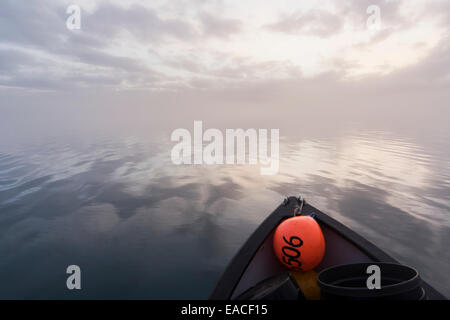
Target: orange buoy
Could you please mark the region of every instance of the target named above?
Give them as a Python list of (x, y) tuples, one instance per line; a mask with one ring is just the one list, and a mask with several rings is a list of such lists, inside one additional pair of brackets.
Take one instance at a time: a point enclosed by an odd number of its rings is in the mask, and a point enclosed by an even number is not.
[(316, 220), (308, 216), (297, 216), (283, 221), (276, 229), (274, 234), (273, 245), (275, 254), (282, 264), (291, 269), (301, 271), (309, 271), (316, 267), (322, 260), (325, 250), (325, 240), (321, 229)]

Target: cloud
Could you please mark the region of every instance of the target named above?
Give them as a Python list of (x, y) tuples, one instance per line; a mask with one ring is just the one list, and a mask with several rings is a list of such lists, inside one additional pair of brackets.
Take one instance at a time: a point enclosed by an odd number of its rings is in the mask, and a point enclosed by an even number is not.
[(35, 1), (18, 2), (13, 0), (2, 1), (2, 9), (0, 12), (0, 37), (2, 44), (7, 43), (30, 46), (43, 47), (51, 50), (54, 43), (60, 43), (59, 37), (65, 26), (65, 22), (64, 9), (55, 7), (51, 2), (45, 1), (41, 2)]
[[(32, 0), (26, 3), (13, 1), (6, 1), (2, 6), (2, 10), (0, 14), (0, 35), (2, 39), (1, 64), (4, 71), (8, 71), (6, 79), (0, 80), (0, 85), (6, 86), (42, 89), (59, 89), (76, 85), (82, 80), (90, 80), (97, 85), (107, 85), (121, 83), (117, 79), (117, 73), (107, 69), (118, 70), (123, 73), (138, 72), (150, 72), (150, 70), (138, 60), (127, 57), (116, 56), (104, 50), (108, 43), (108, 34), (95, 32), (77, 33), (68, 31), (65, 26), (65, 8), (58, 4), (49, 1), (47, 6)], [(79, 80), (74, 83), (69, 81)], [(98, 23), (100, 29), (102, 23)]]
[(8, 48), (0, 48), (0, 69), (2, 76), (17, 72), (20, 67), (26, 65), (34, 64), (36, 60), (32, 56), (21, 51), (16, 49)]
[(440, 85), (450, 86), (450, 33), (444, 38), (443, 38), (429, 54), (429, 55), (413, 66), (400, 70), (392, 75), (396, 82), (403, 83), (413, 83), (425, 86), (433, 85)]
[(424, 15), (426, 15), (437, 20), (438, 20), (442, 27), (450, 31), (450, 2), (445, 0), (441, 0), (439, 1), (427, 2), (425, 9)]
[[(327, 6), (318, 6), (277, 15), (278, 4), (265, 4), (261, 13), (254, 13), (251, 5), (236, 4), (232, 6), (220, 1), (181, 1), (176, 7), (173, 3), (159, 2), (151, 5), (132, 1), (128, 3), (93, 1), (90, 7), (82, 10), (82, 30), (73, 32), (65, 27), (66, 13), (64, 3), (55, 0), (21, 2), (5, 0), (0, 13), (0, 85), (4, 88), (20, 88), (63, 91), (89, 88), (165, 90), (206, 89), (232, 87), (263, 82), (295, 80), (301, 77), (316, 77), (322, 73), (334, 72), (337, 78), (344, 78), (351, 73), (380, 75), (424, 62), (422, 73), (432, 75), (447, 67), (445, 57), (439, 56), (431, 60), (426, 57), (440, 50), (446, 53), (441, 28), (448, 28), (450, 24), (448, 2), (437, 2), (427, 6), (405, 1), (330, 1)], [(365, 34), (366, 8), (373, 4), (381, 6), (382, 31), (369, 36)], [(288, 42), (285, 35), (294, 35)]]
[(268, 79), (266, 78), (276, 79), (293, 77), (297, 77), (301, 75), (300, 70), (287, 61), (266, 61), (258, 62), (247, 56), (237, 56), (229, 55), (225, 52), (210, 52), (206, 54), (199, 55), (193, 52), (188, 55), (177, 55), (173, 57), (164, 58), (164, 63), (179, 70), (184, 70), (193, 74), (196, 78), (194, 82), (194, 88), (198, 85), (204, 89), (209, 81), (212, 86), (214, 82), (220, 82), (229, 84), (255, 80)]
[[(74, 32), (67, 30), (65, 23), (66, 13), (63, 4), (53, 1), (46, 1), (45, 5), (35, 1), (20, 3), (8, 0), (3, 4), (0, 16), (0, 35), (3, 44), (7, 48), (2, 48), (0, 66), (4, 72), (0, 85), (8, 87), (16, 87), (59, 90), (65, 87), (103, 86), (110, 87), (124, 86), (158, 88), (168, 83), (177, 83), (176, 69), (172, 75), (162, 73), (149, 66), (149, 61), (161, 59), (159, 52), (172, 44), (187, 45), (209, 38), (226, 38), (232, 34), (238, 33), (242, 25), (239, 20), (223, 18), (203, 11), (198, 12), (194, 21), (182, 12), (180, 17), (163, 17), (156, 9), (133, 3), (127, 7), (121, 7), (112, 3), (101, 2), (90, 11), (82, 10), (82, 30)], [(121, 42), (152, 48), (143, 56), (130, 56), (128, 51), (120, 53), (113, 47), (123, 46)], [(19, 72), (19, 66), (23, 69), (32, 68), (34, 72)], [(164, 64), (157, 67), (164, 69)]]
[(300, 34), (325, 38), (340, 34), (345, 26), (356, 32), (366, 29), (366, 23), (369, 16), (367, 12), (367, 7), (377, 5), (380, 9), (383, 32), (375, 35), (371, 42), (383, 40), (390, 36), (393, 32), (410, 28), (416, 20), (415, 17), (402, 14), (401, 8), (403, 3), (400, 1), (378, 0), (348, 0), (346, 1), (334, 1), (332, 7), (327, 9), (323, 9), (315, 7), (307, 11), (300, 10), (293, 13), (280, 15), (278, 21), (264, 26), (268, 29), (277, 32), (298, 35)]
[(343, 19), (337, 15), (327, 11), (318, 9), (316, 9), (305, 13), (301, 12), (281, 16), (278, 22), (264, 26), (273, 31), (291, 34), (301, 34), (312, 35), (325, 38), (340, 32), (343, 26)]
[(233, 34), (238, 33), (241, 31), (243, 25), (241, 21), (237, 19), (227, 19), (213, 16), (212, 14), (204, 12), (199, 15), (204, 31), (204, 35), (209, 36), (213, 36), (221, 38), (226, 38)]
[(122, 31), (126, 31), (141, 41), (145, 41), (149, 43), (162, 41), (166, 37), (172, 37), (185, 40), (191, 39), (196, 36), (196, 31), (192, 24), (180, 19), (167, 18), (165, 19), (161, 18), (155, 10), (141, 5), (135, 4), (125, 9), (109, 3), (102, 3), (93, 13), (85, 18), (86, 24), (84, 28), (88, 33), (93, 32), (95, 35), (110, 38), (116, 36)]

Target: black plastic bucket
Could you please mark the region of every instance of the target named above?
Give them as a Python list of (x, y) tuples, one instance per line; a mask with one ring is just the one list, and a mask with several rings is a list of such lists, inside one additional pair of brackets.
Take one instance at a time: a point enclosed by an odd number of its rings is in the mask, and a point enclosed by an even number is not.
[[(318, 276), (318, 284), (321, 289), (321, 299), (329, 300), (334, 299), (367, 300), (377, 299), (394, 300), (422, 300), (426, 299), (426, 295), (421, 285), (421, 280), (418, 271), (413, 268), (404, 265), (388, 263), (361, 263), (357, 264), (342, 265), (331, 267), (320, 272)], [(372, 265), (377, 265), (380, 269), (380, 289), (369, 289), (367, 285), (367, 281), (371, 274), (367, 272), (367, 268)]]

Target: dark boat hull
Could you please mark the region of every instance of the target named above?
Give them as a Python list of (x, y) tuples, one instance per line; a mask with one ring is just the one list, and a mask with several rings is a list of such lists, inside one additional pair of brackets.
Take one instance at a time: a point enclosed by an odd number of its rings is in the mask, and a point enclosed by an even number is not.
[[(291, 196), (269, 216), (250, 237), (230, 263), (220, 279), (210, 297), (214, 300), (224, 300), (233, 299), (263, 280), (280, 274), (287, 271), (274, 256), (272, 246), (273, 233), (276, 227), (283, 220), (293, 216), (299, 203), (297, 198)], [(326, 251), (321, 264), (314, 269), (318, 272), (332, 266), (344, 264), (372, 262), (381, 262), (398, 263), (396, 260), (371, 243), (340, 223), (305, 202), (302, 211), (302, 215), (309, 215), (314, 214), (317, 221), (321, 226), (326, 242)], [(447, 299), (423, 280), (422, 287), (426, 293), (428, 299), (435, 300)]]

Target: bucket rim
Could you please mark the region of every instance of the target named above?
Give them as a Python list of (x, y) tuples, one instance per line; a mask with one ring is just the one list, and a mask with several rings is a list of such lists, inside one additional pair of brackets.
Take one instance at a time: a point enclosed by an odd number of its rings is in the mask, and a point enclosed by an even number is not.
[[(356, 294), (361, 297), (381, 297), (398, 294), (420, 287), (421, 279), (418, 270), (410, 266), (398, 263), (378, 262), (380, 263), (372, 262), (365, 262), (363, 263), (341, 264), (330, 267), (320, 271), (317, 277), (317, 281), (320, 288), (330, 293), (338, 294), (342, 296), (353, 296)], [(327, 283), (321, 280), (324, 273), (328, 271), (345, 267), (351, 268), (353, 266), (370, 266), (370, 265), (385, 266), (400, 267), (411, 271), (415, 274), (407, 280), (394, 284), (383, 286), (378, 290), (373, 290), (363, 287), (346, 287)]]

